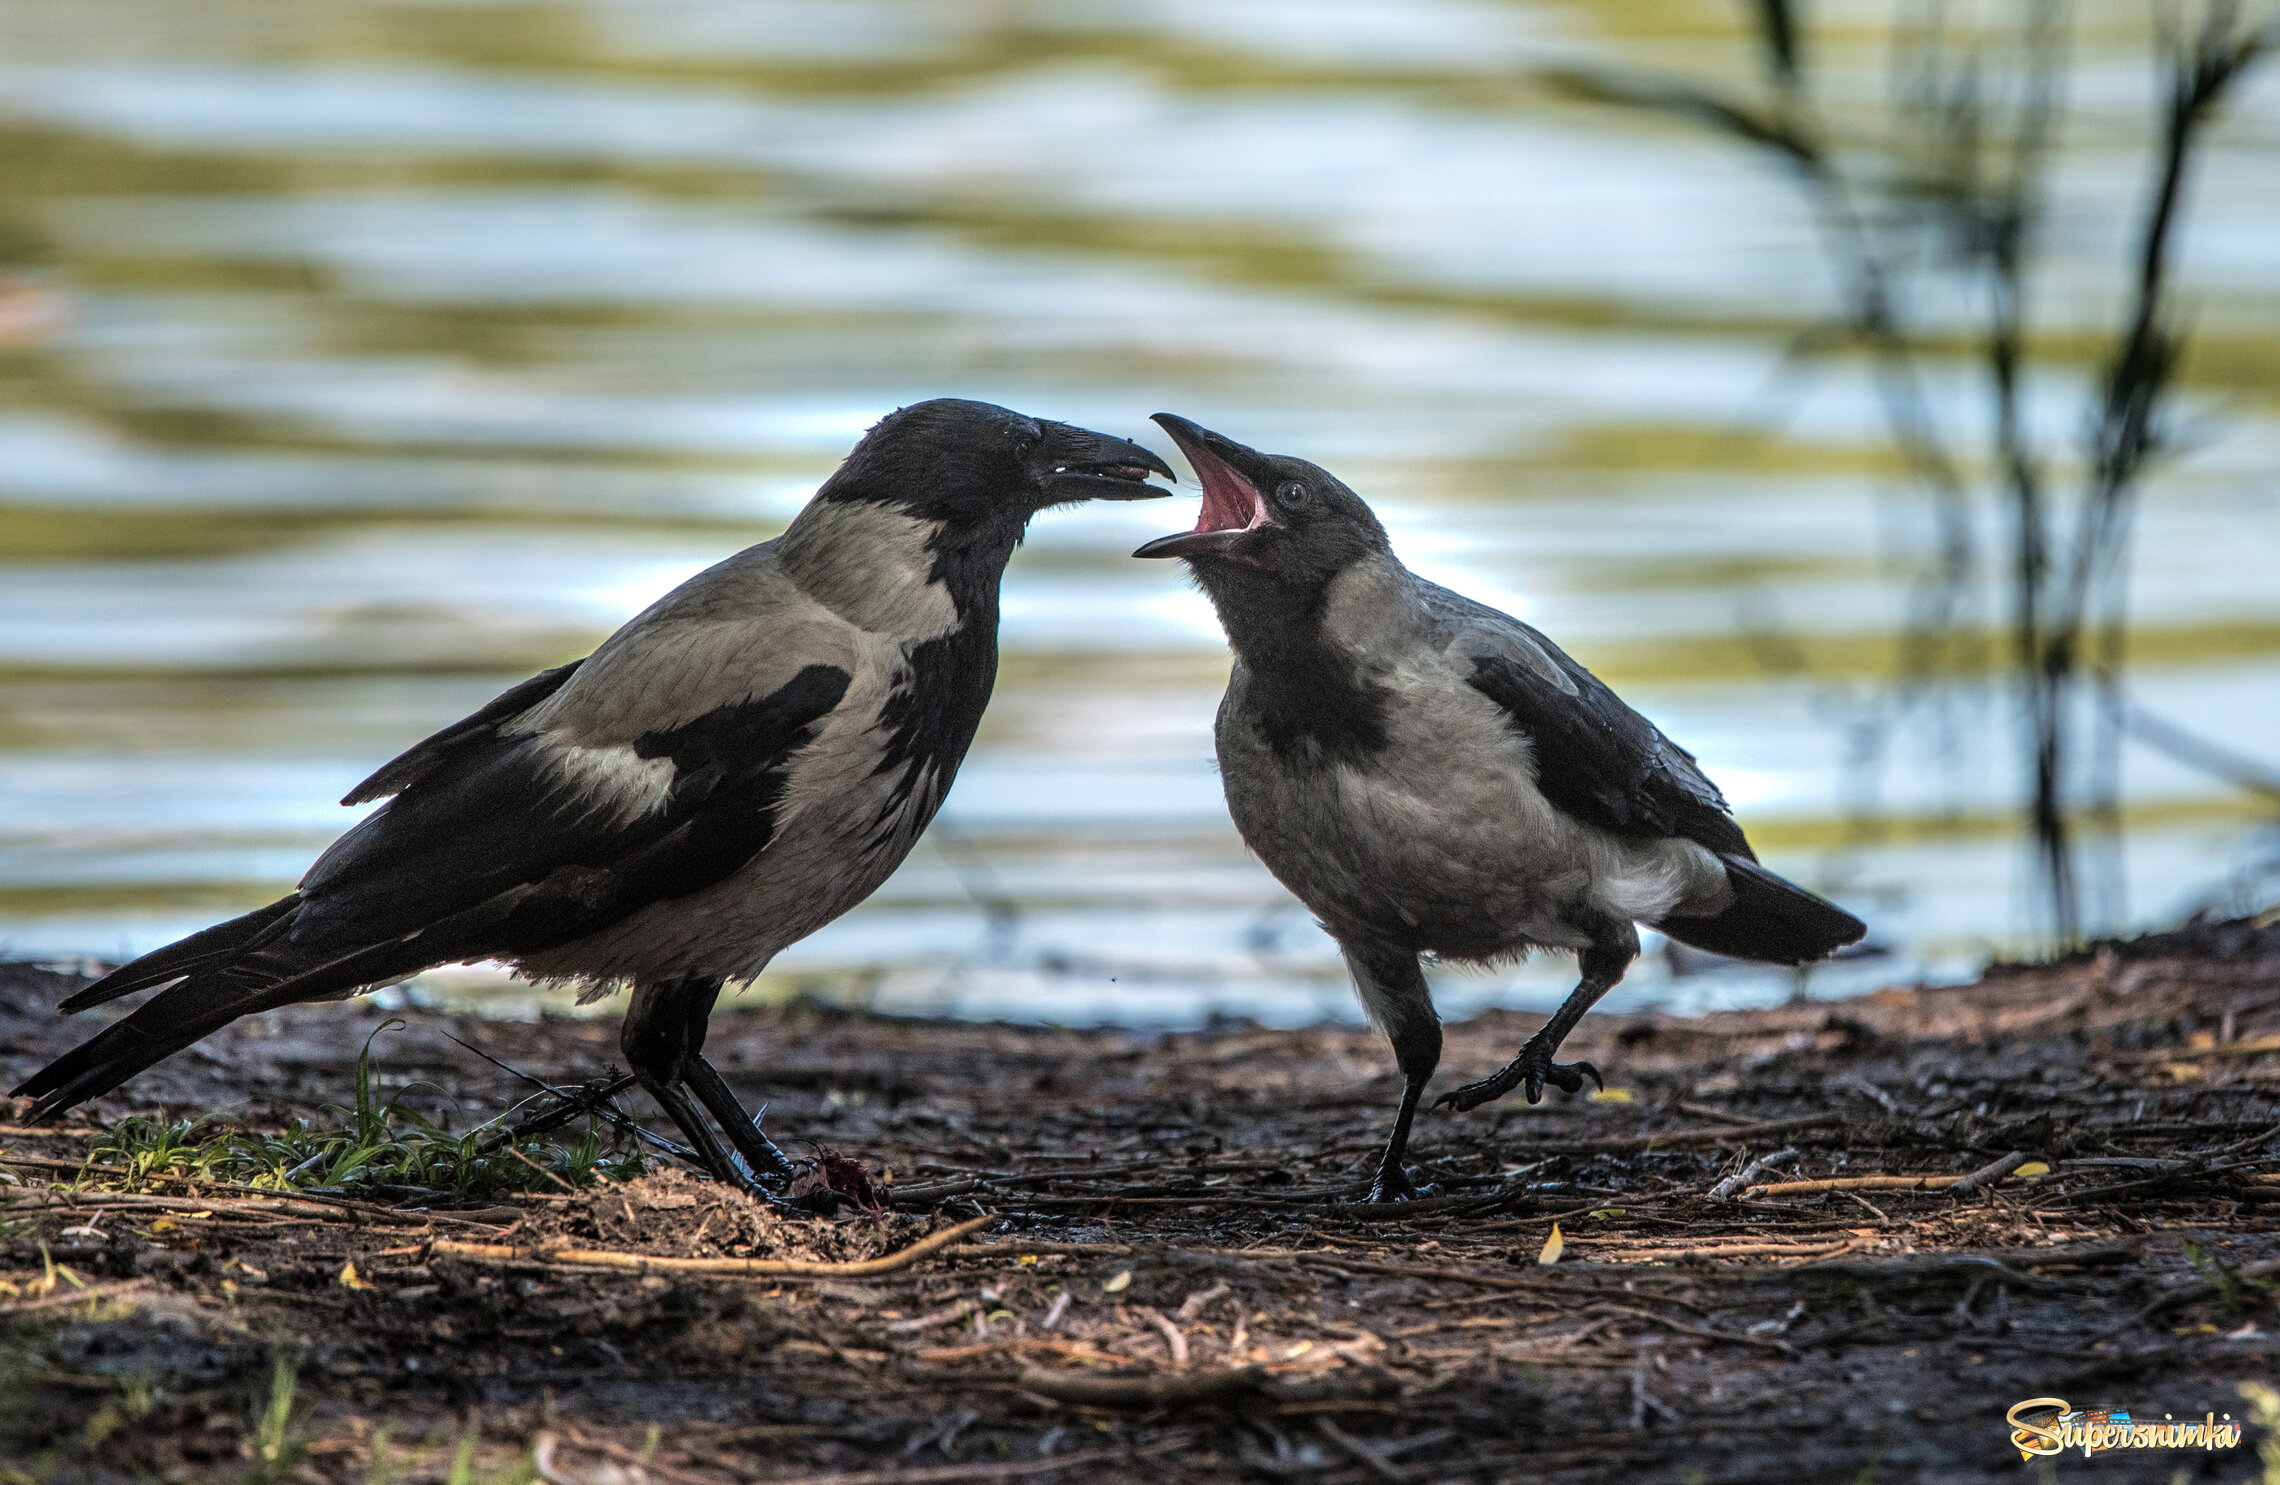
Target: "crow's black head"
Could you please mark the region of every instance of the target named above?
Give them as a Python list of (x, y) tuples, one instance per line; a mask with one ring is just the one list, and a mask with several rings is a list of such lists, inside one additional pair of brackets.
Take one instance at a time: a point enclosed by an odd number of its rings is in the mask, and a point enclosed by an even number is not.
[(1203, 486), (1203, 507), (1194, 530), (1160, 538), (1136, 550), (1135, 557), (1184, 557), (1209, 591), (1238, 587), (1265, 577), (1308, 590), (1320, 588), (1353, 562), (1390, 549), (1385, 531), (1360, 497), (1321, 467), (1294, 457), (1262, 454), (1176, 415), (1159, 414), (1153, 419), (1167, 430), (1189, 460)]
[(943, 398), (914, 404), (893, 412), (873, 427), (819, 492), (819, 499), (885, 504), (953, 528), (1019, 527), (1040, 509), (1099, 498), (1124, 500), (1153, 498), (1170, 492), (1147, 482), (1151, 472), (1174, 477), (1159, 456), (1134, 443), (1070, 425), (1029, 417), (991, 403)]

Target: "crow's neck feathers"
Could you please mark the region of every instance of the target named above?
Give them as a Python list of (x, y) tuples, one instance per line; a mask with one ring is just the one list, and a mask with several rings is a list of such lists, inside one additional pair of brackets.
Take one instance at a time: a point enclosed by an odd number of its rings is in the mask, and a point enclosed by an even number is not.
[(1392, 696), (1349, 642), (1374, 628), (1369, 610), (1383, 609), (1392, 629), (1408, 628), (1388, 606), (1387, 576), (1408, 576), (1388, 552), (1350, 565), (1328, 581), (1295, 580), (1273, 572), (1233, 571), (1215, 564), (1198, 564), (1198, 579), (1213, 602), (1245, 674), (1244, 703), (1269, 744), (1286, 757), (1314, 756), (1327, 761), (1362, 763), (1386, 747), (1386, 713)]
[(784, 568), (811, 597), (864, 628), (911, 642), (924, 642), (977, 622), (995, 627), (999, 583), (1009, 559), (1022, 538), (1030, 511), (1000, 490), (984, 498), (892, 498), (877, 489), (875, 480), (851, 479), (844, 469), (824, 486), (778, 541)]
[(841, 471), (796, 519), (779, 543), (784, 569), (808, 595), (851, 622), (905, 644), (908, 669), (883, 702), (878, 723), (885, 747), (875, 772), (895, 781), (874, 825), (882, 840), (902, 830), (908, 806), (930, 817), (967, 751), (995, 685), (1000, 580), (1026, 523), (1026, 511), (1014, 500), (962, 503), (1000, 513), (964, 520), (930, 503), (878, 499), (874, 482)]

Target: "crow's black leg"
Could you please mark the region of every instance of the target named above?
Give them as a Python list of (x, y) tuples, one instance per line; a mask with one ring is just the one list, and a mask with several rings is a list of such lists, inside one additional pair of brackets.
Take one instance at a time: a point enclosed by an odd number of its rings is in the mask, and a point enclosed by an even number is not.
[(1389, 1038), (1405, 1083), (1391, 1136), (1383, 1154), (1367, 1201), (1380, 1202), (1411, 1200), (1421, 1194), (1405, 1169), (1405, 1153), (1413, 1119), (1423, 1091), (1437, 1065), (1442, 1049), (1441, 1029), (1416, 954), (1397, 950), (1348, 950), (1346, 957), (1369, 1016)]
[(715, 1178), (762, 1195), (766, 1194), (739, 1161), (735, 1153), (690, 1097), (688, 1089), (680, 1083), (653, 1082), (644, 1078), (644, 1087), (684, 1133)]
[(721, 980), (685, 982), (691, 986), (710, 985), (701, 995), (692, 995), (687, 1002), (686, 1052), (682, 1070), (687, 1086), (719, 1124), (723, 1132), (755, 1172), (786, 1181), (796, 1172), (793, 1162), (760, 1130), (757, 1119), (746, 1110), (718, 1070), (702, 1054), (711, 1013), (721, 987)]
[(1581, 925), (1591, 933), (1594, 942), (1580, 953), (1580, 983), (1542, 1029), (1525, 1044), (1519, 1055), (1491, 1078), (1455, 1089), (1439, 1098), (1435, 1106), (1469, 1110), (1524, 1085), (1528, 1103), (1537, 1103), (1547, 1082), (1571, 1093), (1580, 1091), (1586, 1076), (1596, 1085), (1605, 1087), (1598, 1070), (1588, 1062), (1558, 1065), (1552, 1059), (1564, 1039), (1586, 1012), (1621, 979), (1640, 950), (1636, 930), (1631, 923), (1595, 914)]
[(690, 1056), (683, 1071), (688, 1088), (702, 1102), (752, 1169), (764, 1178), (787, 1180), (796, 1173), (794, 1163), (767, 1137), (716, 1068), (699, 1054)]
[[(698, 1056), (709, 1014), (722, 985), (719, 979), (691, 979), (637, 987), (621, 1030), (621, 1050), (643, 1086), (682, 1131), (716, 1178), (767, 1199), (774, 1199), (691, 1098), (691, 1072), (701, 1066), (726, 1093), (718, 1075)], [(721, 1123), (736, 1143), (739, 1125), (773, 1152), (730, 1093), (727, 1100), (738, 1119)], [(701, 1073), (695, 1091), (703, 1097)]]

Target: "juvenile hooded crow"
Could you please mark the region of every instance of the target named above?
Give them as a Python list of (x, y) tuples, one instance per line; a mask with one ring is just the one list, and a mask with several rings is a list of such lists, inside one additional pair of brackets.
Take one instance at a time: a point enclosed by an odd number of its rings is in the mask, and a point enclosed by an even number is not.
[(70, 1013), (157, 985), (165, 990), (16, 1088), (42, 1120), (95, 1097), (239, 1017), (295, 1003), (342, 998), (444, 963), (499, 958), (533, 978), (633, 990), (620, 1041), (630, 1067), (718, 1176), (753, 1188), (752, 1171), (776, 1180), (792, 1170), (700, 1051), (722, 983), (756, 975), (777, 953), (860, 903), (897, 867), (937, 809), (972, 739), (994, 685), (1000, 577), (1031, 516), (1054, 505), (1169, 494), (1147, 477), (1172, 471), (1138, 444), (978, 402), (942, 399), (903, 408), (874, 426), (780, 537), (729, 557), (661, 598), (584, 659), (535, 676), (399, 757), (354, 789), (343, 803), (390, 800), (326, 850), (291, 896), (137, 959), (61, 1004)]
[(1142, 546), (1136, 557), (1183, 557), (1215, 607), (1235, 652), (1231, 679), (1217, 716), (1216, 745), (1230, 814), (1247, 843), (1338, 941), (1371, 1018), (1388, 1036), (1407, 1084), (1371, 1196), (1382, 1202), (1416, 1195), (1402, 1160), (1415, 1109), (1443, 1044), (1418, 956), (1488, 963), (1544, 946), (1578, 951), (1582, 981), (1549, 1022), (1496, 1076), (1444, 1094), (1438, 1104), (1468, 1110), (1521, 1086), (1533, 1103), (1547, 1082), (1575, 1093), (1596, 1068), (1552, 1061), (1564, 1037), (1638, 955), (1637, 921), (1702, 950), (1773, 963), (1804, 964), (1862, 937), (1862, 922), (1761, 867), (1720, 793), (1687, 754), (1534, 628), (1410, 574), (1365, 502), (1327, 471), (1297, 458), (1264, 455), (1177, 416), (1158, 414), (1204, 485), (1198, 527)]

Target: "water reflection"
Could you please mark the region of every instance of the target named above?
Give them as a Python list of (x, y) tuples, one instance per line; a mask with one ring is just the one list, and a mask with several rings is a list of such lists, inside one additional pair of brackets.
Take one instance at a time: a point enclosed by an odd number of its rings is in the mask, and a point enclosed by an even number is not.
[[(1743, 51), (1724, 3), (885, 3), (211, 4), (189, 14), (155, 0), (58, 7), (0, 2), (0, 940), (15, 951), (125, 953), (279, 890), (352, 815), (329, 804), (375, 762), (534, 668), (572, 656), (690, 571), (779, 527), (864, 425), (900, 401), (953, 392), (1134, 433), (1161, 407), (1329, 464), (1375, 500), (1413, 567), (1546, 626), (1703, 756), (1775, 863), (1868, 916), (1887, 957), (1815, 972), (1817, 992), (1966, 966), (2022, 924), (2006, 717), (1981, 674), (1948, 677), (1950, 707), (1887, 739), (1869, 735), (1906, 588), (1886, 555), (1924, 516), (1896, 488), (1871, 392), (1854, 367), (1792, 357), (1797, 334), (1829, 310), (1826, 264), (1792, 193), (1755, 163), (1683, 129), (1566, 104), (1521, 81), (1525, 67), (1580, 58), (1738, 71)], [(822, 983), (888, 1004), (1034, 1016), (1191, 1019), (1221, 1008), (1286, 1020), (1349, 1011), (1330, 945), (1239, 847), (1218, 800), (1207, 731), (1225, 661), (1209, 611), (1166, 567), (1123, 557), (1178, 516), (1121, 506), (1047, 518), (1007, 579), (1005, 680), (941, 827), (872, 904), (783, 956), (774, 984)], [(2273, 520), (2280, 88), (2268, 75), (2216, 141), (2187, 241), (2208, 314), (2190, 380), (2210, 439), (2160, 482), (2136, 560), (2142, 699), (2251, 754), (2280, 734), (2280, 524)], [(2087, 325), (2102, 317), (2146, 89), (2131, 35), (2090, 7), (2045, 319)], [(2274, 854), (2254, 807), (2175, 762), (2130, 759), (2131, 906), (2149, 921), (2257, 881)], [(1787, 976), (1650, 961), (1625, 996), (1693, 1007), (1789, 993)], [(1564, 965), (1448, 980), (1449, 1008), (1556, 994)], [(1929, 390), (1943, 419), (1979, 416), (1968, 370), (1942, 367)], [(2056, 438), (2079, 416), (2060, 376), (2028, 412)], [(1871, 78), (1868, 22), (1828, 62), (1840, 82)], [(454, 971), (437, 993), (522, 995)]]

